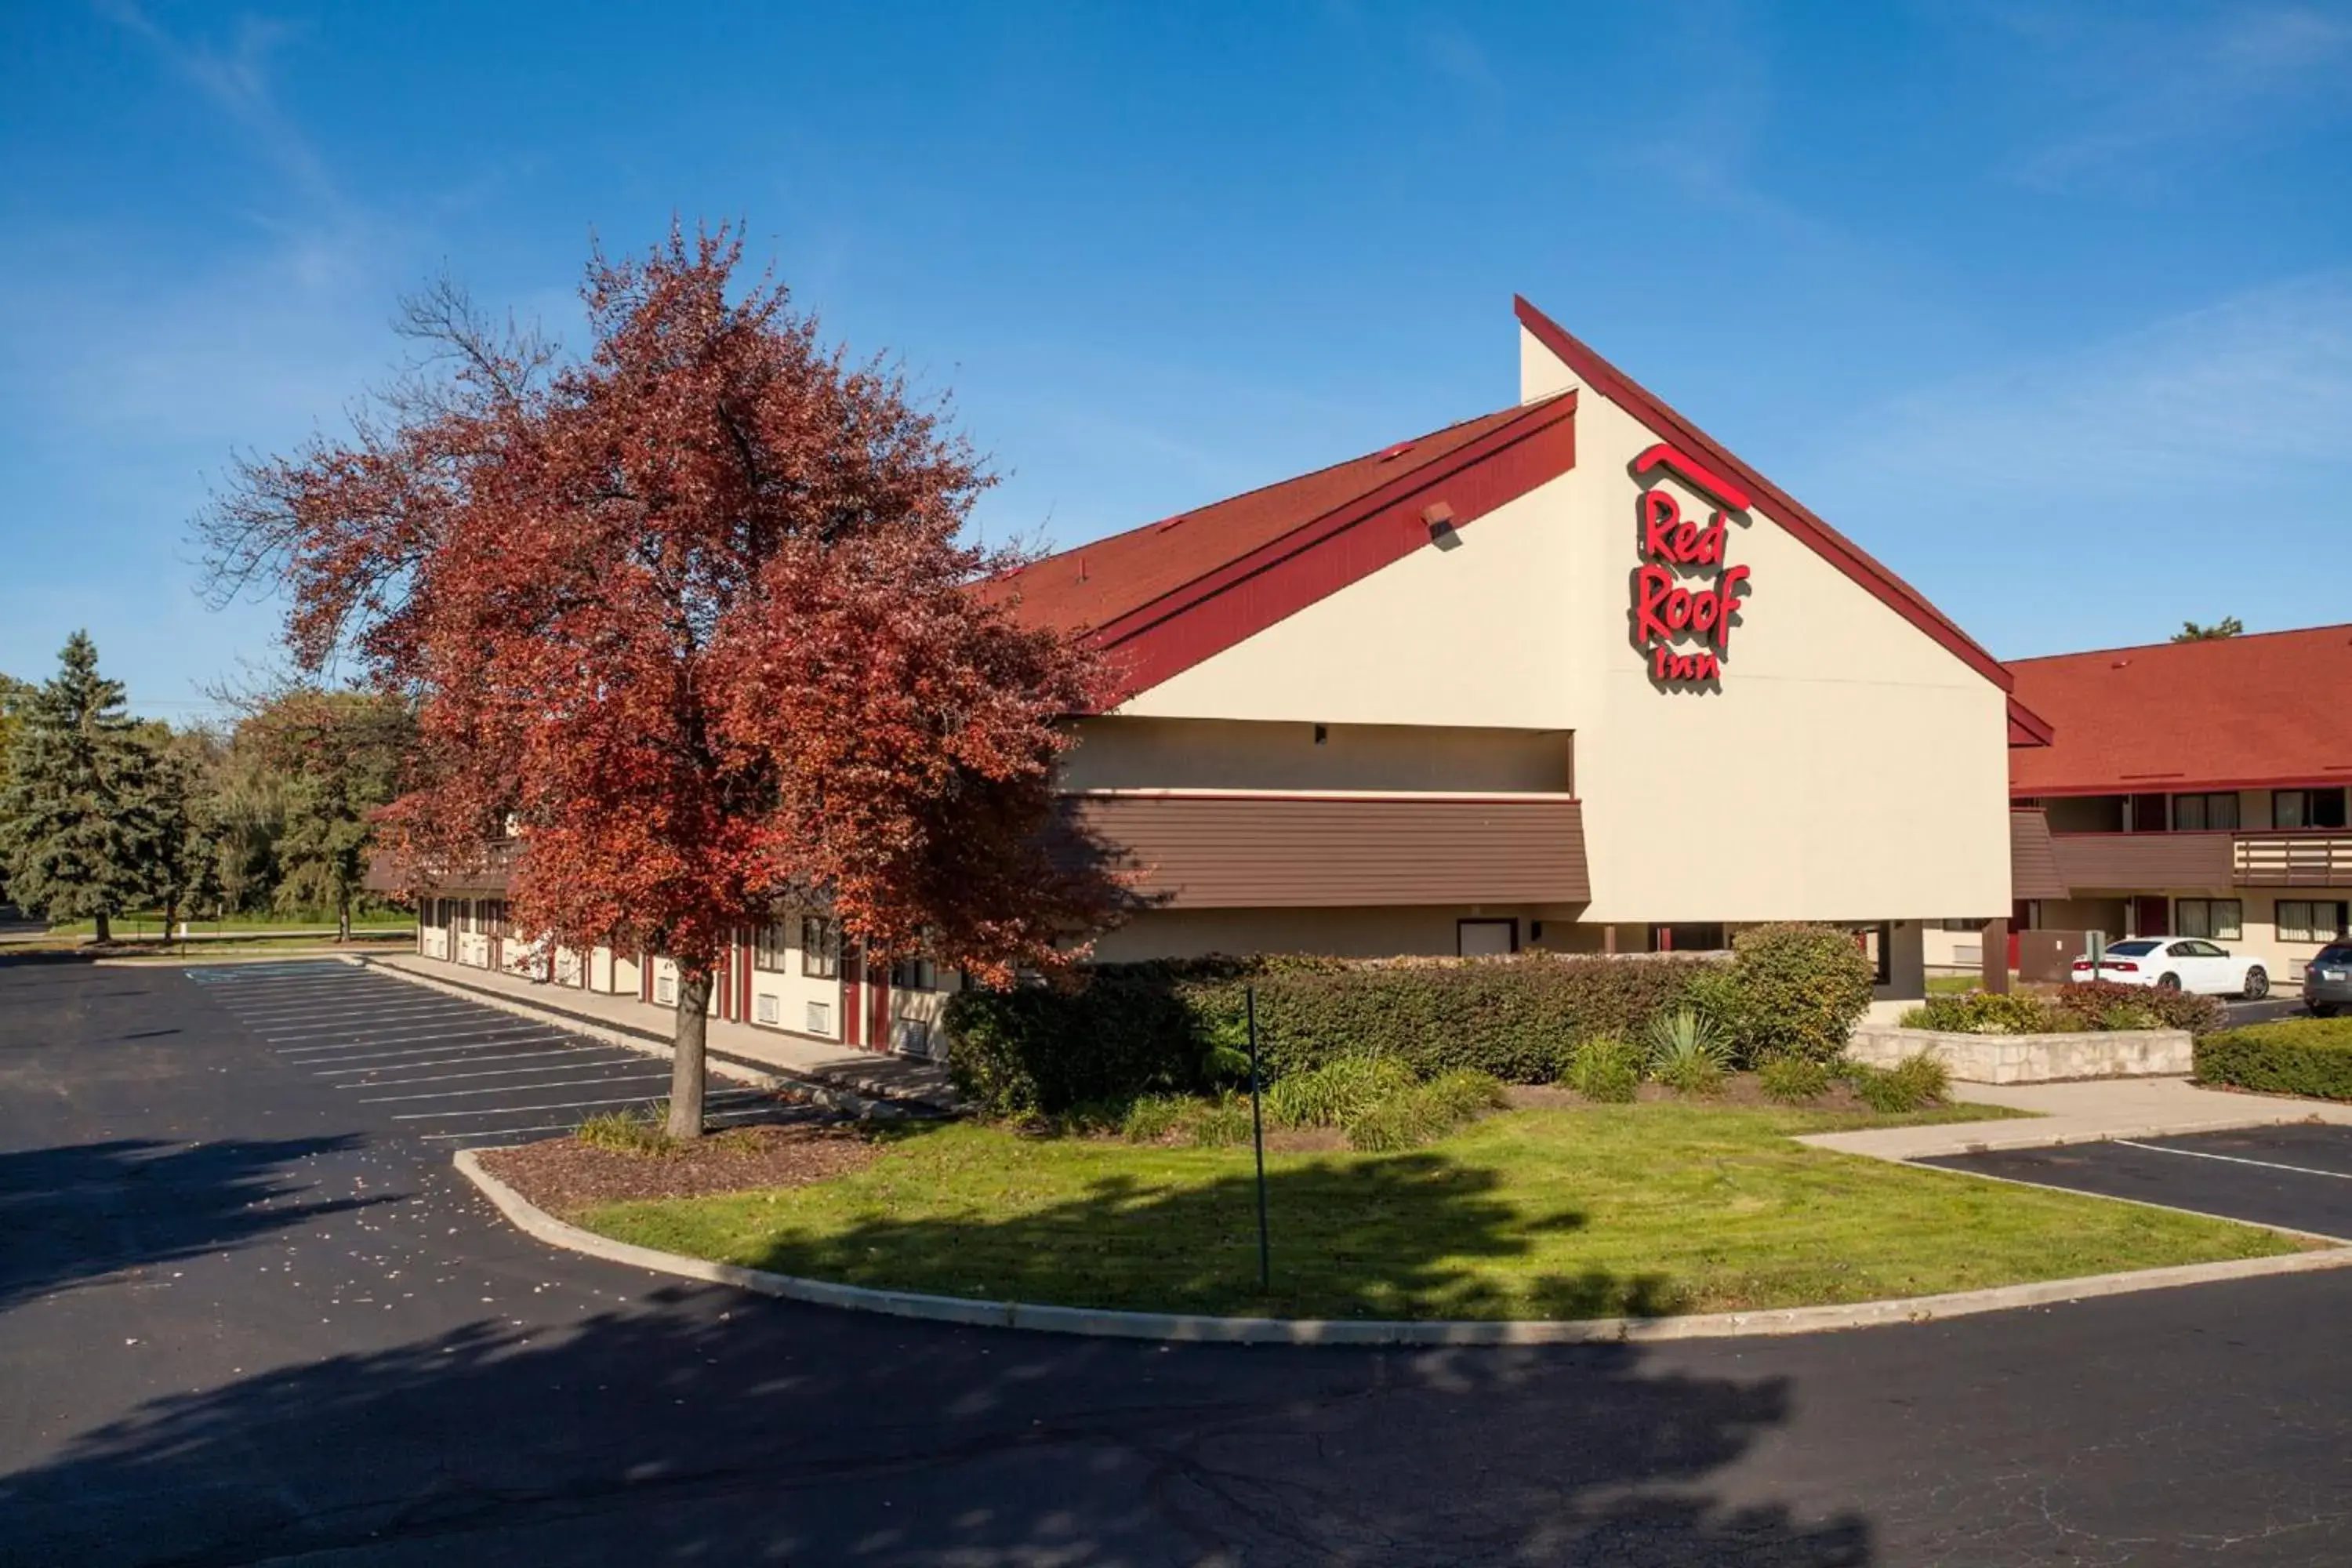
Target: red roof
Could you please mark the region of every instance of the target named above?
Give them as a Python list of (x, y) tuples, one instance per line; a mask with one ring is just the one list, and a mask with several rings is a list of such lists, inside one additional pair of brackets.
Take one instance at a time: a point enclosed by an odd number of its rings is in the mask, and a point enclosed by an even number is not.
[(1019, 618), (1071, 631), (1105, 626), (1226, 564), (1507, 424), (1525, 411), (1517, 406), (1460, 423), (1423, 437), (1074, 548), (998, 580), (997, 592), (1020, 595)]
[(2158, 644), (2011, 661), (2016, 696), (2052, 721), (2056, 734), (2048, 748), (2011, 752), (2012, 793), (2018, 796), (2352, 784), (2352, 624), (2191, 642)]
[(1089, 636), (1122, 660), (1128, 694), (1146, 689), (1433, 542), (1433, 518), (1459, 528), (1570, 468), (1574, 462), (1574, 396), (1559, 396), (1487, 415), (1318, 470), (1058, 553), (992, 582), (982, 590), (994, 599), (1013, 598), (1019, 620)]
[[(1123, 661), (1127, 694), (1143, 690), (1432, 542), (1432, 517), (1462, 526), (1574, 466), (1573, 393), (1487, 415), (1349, 461), (1055, 554), (985, 585), (991, 598), (1014, 598), (1020, 620), (1087, 635)], [(1830, 563), (2006, 692), (2010, 672), (1910, 586), (1522, 299), (1515, 302), (1520, 321), (1597, 391), (1620, 404), (1668, 442), (1679, 468), (1733, 481), (1730, 501), (1754, 504)], [(2013, 746), (2045, 743), (2049, 726), (2012, 699), (2010, 734)]]

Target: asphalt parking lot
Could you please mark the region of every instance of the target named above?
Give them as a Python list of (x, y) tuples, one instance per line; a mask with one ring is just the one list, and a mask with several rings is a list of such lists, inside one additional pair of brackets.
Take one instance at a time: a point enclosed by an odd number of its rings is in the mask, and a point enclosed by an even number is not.
[(1918, 1163), (2165, 1205), (2352, 1240), (2352, 1127), (2294, 1124), (2145, 1140), (2124, 1140), (1926, 1159)]
[[(2352, 1270), (2271, 1278), (1825, 1335), (1584, 1346), (1347, 1350), (1112, 1342), (900, 1320), (760, 1298), (546, 1247), (512, 1228), (449, 1166), (452, 1143), (520, 1126), (514, 1107), (565, 1099), (538, 1089), (458, 1129), (364, 1097), (306, 1061), (291, 1004), (370, 999), (380, 1033), (425, 989), (354, 970), (264, 1007), (267, 987), (230, 993), (177, 965), (105, 966), (51, 957), (0, 964), (0, 1568), (441, 1567), (446, 1564), (868, 1564), (875, 1568), (1526, 1567), (1533, 1563), (1856, 1568), (1873, 1565), (2351, 1562)], [(434, 1030), (514, 1021), (481, 1007)]]
[[(289, 1066), (352, 1098), (355, 1116), (439, 1148), (453, 1149), (563, 1132), (599, 1112), (645, 1106), (666, 1097), (671, 1070), (667, 1060), (336, 961), (320, 960), (261, 964), (194, 966), (184, 972), (206, 997), (251, 1032)], [(767, 1092), (713, 1078), (709, 1117), (713, 1125), (739, 1124), (801, 1113)]]

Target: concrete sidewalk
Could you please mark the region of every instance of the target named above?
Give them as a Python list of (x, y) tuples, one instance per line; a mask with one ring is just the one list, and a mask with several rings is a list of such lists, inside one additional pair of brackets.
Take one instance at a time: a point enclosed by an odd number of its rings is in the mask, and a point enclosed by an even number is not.
[(1951, 1096), (1958, 1101), (2000, 1106), (2032, 1113), (2030, 1117), (1807, 1135), (1799, 1141), (1819, 1147), (1895, 1161), (2119, 1138), (2141, 1138), (2308, 1121), (2352, 1125), (2352, 1105), (2200, 1088), (2182, 1078), (2150, 1078), (2022, 1085), (1952, 1084)]
[[(944, 1064), (911, 1058), (828, 1047), (745, 1024), (713, 1017), (709, 1020), (706, 1048), (712, 1057), (851, 1096), (940, 1113), (955, 1110), (958, 1101)], [(672, 1037), (673, 1008), (438, 961), (406, 953), (353, 955), (368, 966), (436, 984), (452, 986), (564, 1022), (583, 1024), (667, 1048)]]

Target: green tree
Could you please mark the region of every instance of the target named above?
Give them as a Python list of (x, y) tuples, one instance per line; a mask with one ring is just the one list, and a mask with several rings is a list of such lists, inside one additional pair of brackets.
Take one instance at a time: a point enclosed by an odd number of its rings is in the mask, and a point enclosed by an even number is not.
[(2202, 626), (2191, 620), (2184, 620), (2181, 630), (2169, 640), (2177, 643), (2207, 640), (2216, 640), (2237, 637), (2243, 632), (2242, 621), (2233, 616), (2227, 616), (2211, 625)]
[(23, 906), (53, 921), (91, 918), (100, 942), (110, 939), (110, 917), (142, 901), (151, 885), (159, 829), (153, 813), (155, 752), (123, 710), (124, 688), (99, 674), (97, 651), (86, 633), (77, 631), (62, 649), (59, 672), (26, 703), (9, 755), (9, 780), (0, 800), (0, 853), (14, 896)]
[(147, 815), (153, 826), (152, 851), (149, 868), (149, 895), (163, 910), (166, 935), (174, 931), (184, 911), (218, 893), (214, 841), (215, 828), (207, 766), (214, 745), (213, 737), (200, 731), (175, 732), (159, 724), (146, 727), (141, 738), (153, 754), (148, 780)]
[(287, 780), (270, 763), (261, 736), (249, 721), (210, 748), (205, 760), (203, 801), (206, 837), (213, 862), (208, 880), (220, 908), (226, 912), (256, 912), (274, 905), (280, 879), (278, 854), (286, 822)]
[[(22, 715), (38, 688), (0, 673), (0, 799), (5, 798), (9, 775), (9, 758), (16, 736), (22, 727)], [(0, 854), (0, 906), (11, 902), (7, 888), (5, 854)]]
[(403, 763), (415, 731), (413, 710), (399, 699), (370, 693), (298, 687), (266, 700), (247, 721), (266, 762), (282, 779), (283, 819), (274, 847), (278, 874), (275, 900), (282, 910), (332, 910), (340, 940), (349, 940), (353, 903), (362, 887), (378, 811), (397, 796)]

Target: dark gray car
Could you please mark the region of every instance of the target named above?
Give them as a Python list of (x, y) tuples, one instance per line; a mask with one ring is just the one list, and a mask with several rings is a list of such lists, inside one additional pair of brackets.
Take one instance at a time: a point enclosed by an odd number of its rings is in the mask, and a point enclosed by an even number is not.
[(2352, 1008), (2352, 942), (2338, 942), (2328, 945), (2306, 966), (2303, 994), (2313, 1014), (2325, 1018)]

